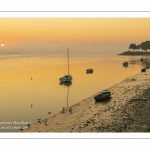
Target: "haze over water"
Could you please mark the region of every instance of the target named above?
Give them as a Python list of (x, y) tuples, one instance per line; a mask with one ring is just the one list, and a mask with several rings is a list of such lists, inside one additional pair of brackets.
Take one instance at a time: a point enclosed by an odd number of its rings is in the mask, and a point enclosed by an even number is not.
[[(126, 57), (114, 55), (98, 55), (90, 57), (90, 55), (86, 56), (81, 55), (80, 54), (78, 58), (77, 55), (73, 56), (70, 53), (70, 73), (73, 77), (72, 83), (69, 87), (64, 85), (60, 84), (59, 78), (67, 73), (67, 58), (64, 56), (52, 56), (48, 55), (42, 56), (23, 56), (19, 55), (7, 57), (1, 57), (1, 63), (0, 67), (1, 71), (0, 77), (1, 87), (0, 101), (1, 101), (0, 117), (1, 121), (17, 121), (19, 122), (24, 121), (34, 123), (36, 123), (38, 118), (44, 119), (51, 115), (57, 114), (61, 111), (63, 107), (68, 107), (90, 96), (110, 87), (126, 78), (139, 72), (144, 65), (139, 61), (139, 57), (134, 58), (130, 57)], [(124, 60), (129, 61), (134, 60), (135, 64), (131, 64), (126, 68), (121, 65)], [(86, 68), (93, 68), (94, 70), (93, 74), (86, 74)], [(1, 130), (2, 133), (3, 131), (10, 132), (14, 130)], [(69, 96), (67, 100), (67, 92), (69, 92)], [(48, 114), (49, 111), (52, 114)]]

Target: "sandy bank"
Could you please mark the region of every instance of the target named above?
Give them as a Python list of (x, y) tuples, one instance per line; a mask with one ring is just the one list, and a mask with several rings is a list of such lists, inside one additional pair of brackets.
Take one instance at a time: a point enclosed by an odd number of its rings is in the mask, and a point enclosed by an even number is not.
[(144, 52), (146, 51), (141, 52), (133, 51), (126, 51), (120, 54), (117, 55), (127, 55), (131, 56), (129, 55), (134, 56), (139, 56), (146, 55), (150, 55), (150, 52)]
[(61, 111), (60, 114), (52, 115), (48, 118), (30, 126), (27, 130), (22, 132), (149, 132), (150, 130), (150, 73), (150, 69), (147, 69), (146, 72), (140, 72), (137, 74), (124, 80), (121, 82), (107, 89), (112, 93), (112, 97), (110, 100), (105, 102), (95, 103), (94, 96), (98, 94), (98, 93), (90, 97), (83, 100), (75, 105), (71, 106), (72, 111), (69, 111), (70, 108), (64, 110), (64, 112)]

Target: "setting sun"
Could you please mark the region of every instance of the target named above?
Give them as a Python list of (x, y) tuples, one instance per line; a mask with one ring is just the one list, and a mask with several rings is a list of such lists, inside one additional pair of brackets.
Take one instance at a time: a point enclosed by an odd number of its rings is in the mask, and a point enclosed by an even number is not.
[(4, 44), (1, 44), (1, 46), (4, 46)]

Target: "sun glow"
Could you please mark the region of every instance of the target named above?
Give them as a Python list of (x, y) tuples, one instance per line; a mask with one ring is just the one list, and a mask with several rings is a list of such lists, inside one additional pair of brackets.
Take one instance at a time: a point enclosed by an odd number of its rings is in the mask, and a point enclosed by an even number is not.
[(4, 44), (1, 44), (1, 46), (4, 46)]

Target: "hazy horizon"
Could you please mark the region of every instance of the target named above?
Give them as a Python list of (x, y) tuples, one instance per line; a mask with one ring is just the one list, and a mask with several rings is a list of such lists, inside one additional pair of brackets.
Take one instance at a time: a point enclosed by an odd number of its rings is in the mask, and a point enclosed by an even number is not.
[(0, 54), (14, 53), (27, 54), (65, 54), (68, 47), (71, 54), (86, 54), (109, 53), (116, 54), (128, 50), (129, 45), (132, 43), (138, 44), (149, 39), (149, 32), (147, 32), (149, 28), (150, 22), (150, 18), (0, 18), (0, 45), (1, 43), (0, 50)]

